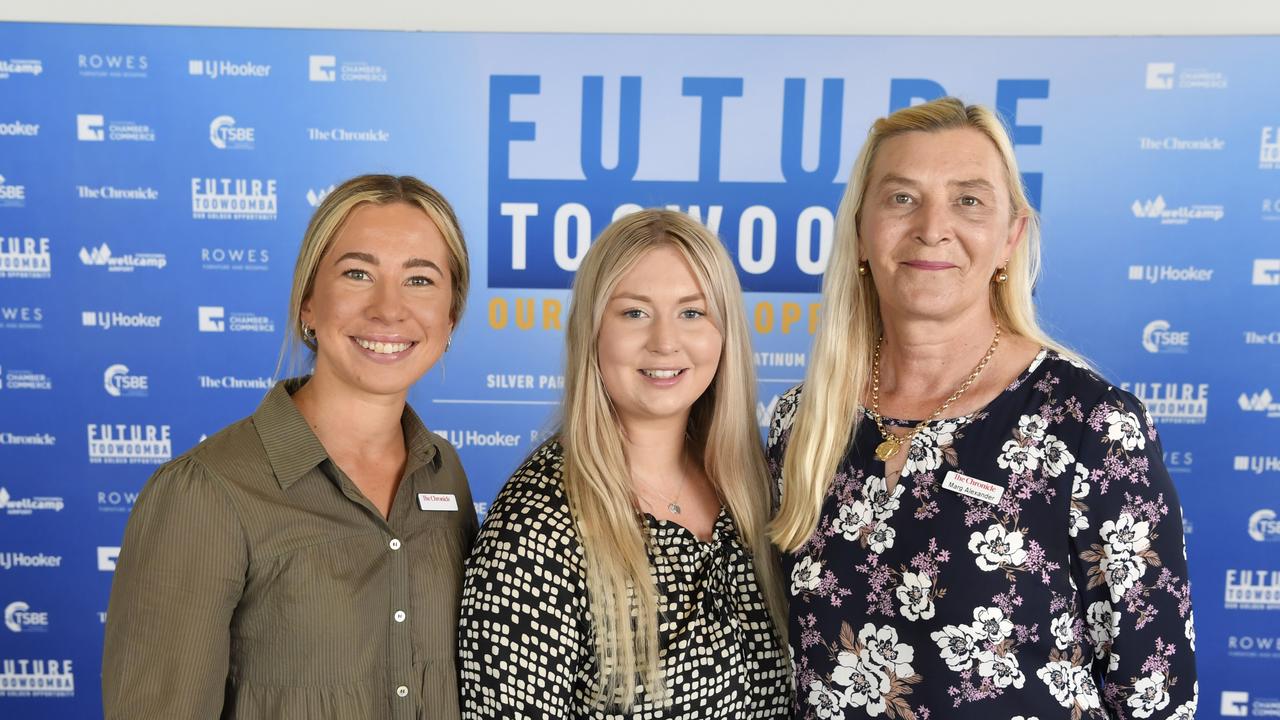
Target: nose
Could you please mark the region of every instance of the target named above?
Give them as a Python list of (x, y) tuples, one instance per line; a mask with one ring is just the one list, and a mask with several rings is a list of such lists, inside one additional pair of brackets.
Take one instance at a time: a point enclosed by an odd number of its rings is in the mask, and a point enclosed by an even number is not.
[(648, 351), (658, 354), (670, 354), (678, 348), (678, 330), (675, 320), (664, 315), (660, 315), (651, 323), (647, 346)]
[(388, 323), (397, 323), (406, 317), (407, 311), (402, 292), (402, 287), (398, 283), (384, 281), (376, 284), (367, 311), (371, 319), (381, 320)]
[(916, 241), (928, 246), (933, 246), (949, 241), (954, 238), (954, 233), (951, 223), (951, 214), (946, 202), (938, 200), (924, 200), (921, 207), (914, 215), (916, 222), (913, 235)]

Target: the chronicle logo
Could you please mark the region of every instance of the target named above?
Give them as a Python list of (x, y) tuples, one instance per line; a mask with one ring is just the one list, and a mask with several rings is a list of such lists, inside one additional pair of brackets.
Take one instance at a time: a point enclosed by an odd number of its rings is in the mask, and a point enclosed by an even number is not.
[(237, 389), (270, 390), (274, 385), (273, 379), (268, 377), (240, 378), (232, 376), (221, 376), (217, 377), (206, 375), (199, 375), (198, 380), (201, 389)]
[(45, 447), (54, 447), (57, 443), (57, 438), (51, 434), (47, 433), (41, 433), (26, 435), (20, 435), (15, 433), (4, 431), (0, 431), (0, 446), (22, 446)]
[(0, 569), (7, 570), (18, 568), (57, 568), (61, 566), (62, 556), (41, 553), (29, 554), (17, 551), (0, 551)]
[(14, 498), (5, 487), (0, 486), (0, 511), (7, 515), (18, 515), (29, 516), (41, 511), (60, 512), (64, 507), (64, 498), (53, 496), (35, 496), (27, 498)]
[(25, 205), (26, 193), (26, 186), (22, 184), (18, 184), (10, 181), (4, 175), (0, 175), (0, 207), (22, 207)]
[(1142, 346), (1148, 353), (1186, 353), (1189, 349), (1190, 335), (1189, 331), (1173, 331), (1169, 322), (1165, 320), (1160, 319), (1149, 322), (1144, 328), (1142, 335)]
[(89, 461), (94, 464), (161, 464), (171, 459), (171, 426), (164, 425), (119, 423), (91, 423), (86, 425)]
[(1161, 138), (1143, 137), (1139, 138), (1139, 149), (1145, 151), (1220, 151), (1225, 149), (1225, 141), (1216, 137), (1208, 137), (1187, 139), (1171, 136)]
[(120, 255), (114, 255), (108, 245), (104, 242), (100, 246), (91, 249), (82, 247), (79, 252), (79, 258), (84, 265), (91, 266), (105, 267), (110, 272), (133, 272), (136, 268), (163, 269), (167, 264), (167, 257), (162, 253), (139, 253)]
[(364, 61), (352, 61), (344, 60), (339, 63), (336, 55), (309, 55), (309, 81), (314, 82), (387, 82), (388, 76), (384, 67)]
[(162, 319), (161, 315), (150, 315), (142, 313), (127, 313), (116, 311), (82, 311), (81, 318), (83, 327), (94, 327), (104, 330), (124, 328), (155, 329), (160, 327)]
[(146, 397), (149, 392), (149, 376), (131, 374), (129, 368), (123, 364), (113, 364), (104, 371), (103, 380), (103, 387), (107, 394), (113, 397)]
[(1184, 424), (1203, 424), (1207, 417), (1207, 411), (1209, 387), (1208, 383), (1176, 383), (1126, 382), (1121, 385), (1122, 389), (1132, 393), (1144, 403), (1153, 419), (1160, 422)]
[(275, 331), (274, 321), (270, 317), (248, 312), (227, 312), (224, 306), (198, 306), (198, 331), (212, 333), (231, 332), (263, 332), (270, 333)]
[(1263, 412), (1270, 418), (1280, 418), (1280, 402), (1276, 402), (1268, 388), (1264, 388), (1261, 392), (1249, 394), (1242, 392), (1238, 398), (1238, 404), (1241, 410), (1247, 412)]
[(1280, 345), (1280, 330), (1264, 331), (1259, 331), (1247, 330), (1243, 332), (1245, 345)]
[(1201, 89), (1212, 90), (1222, 90), (1228, 87), (1227, 77), (1221, 72), (1198, 68), (1179, 71), (1175, 62), (1149, 62), (1146, 66), (1145, 86), (1147, 90)]
[(1280, 126), (1264, 126), (1261, 131), (1259, 158), (1259, 168), (1265, 170), (1273, 170), (1280, 169)]
[(1266, 456), (1238, 455), (1233, 457), (1233, 467), (1234, 471), (1250, 472), (1256, 474), (1261, 474), (1265, 472), (1280, 472), (1280, 456)]
[(146, 55), (102, 53), (87, 53), (78, 55), (77, 63), (80, 75), (86, 77), (95, 77), (126, 78), (139, 79), (147, 77), (149, 69), (149, 60)]
[(4, 625), (10, 631), (15, 633), (30, 632), (47, 632), (49, 624), (48, 611), (33, 611), (28, 603), (19, 600), (9, 603), (4, 609)]
[(227, 78), (264, 78), (269, 77), (272, 65), (262, 65), (247, 61), (242, 63), (225, 60), (210, 60), (192, 59), (188, 61), (188, 75), (206, 77), (210, 79)]
[(9, 58), (7, 59), (0, 59), (0, 80), (5, 80), (9, 79), (14, 75), (27, 75), (38, 76), (43, 73), (43, 67), (42, 60), (36, 59), (25, 59)]
[(1259, 509), (1250, 516), (1248, 524), (1248, 534), (1254, 540), (1259, 542), (1276, 541), (1280, 540), (1280, 521), (1277, 521), (1275, 511), (1268, 509)]
[(231, 271), (264, 271), (269, 269), (269, 248), (242, 248), (202, 247), (200, 257), (203, 270)]
[(1222, 219), (1225, 213), (1224, 207), (1220, 205), (1208, 205), (1202, 204), (1172, 207), (1168, 205), (1162, 195), (1158, 195), (1153, 199), (1143, 200), (1135, 200), (1131, 206), (1131, 210), (1135, 218), (1144, 219), (1158, 219), (1162, 225), (1185, 225), (1192, 221), (1210, 220), (1215, 222)]
[(38, 136), (40, 124), (26, 123), (17, 120), (5, 123), (0, 123), (0, 137), (34, 137)]
[(322, 188), (318, 190), (314, 189), (308, 189), (307, 194), (307, 201), (311, 207), (318, 207), (329, 194), (335, 189), (336, 185), (332, 184), (326, 188)]
[(6, 389), (13, 391), (29, 390), (34, 391), (48, 391), (53, 389), (52, 380), (48, 375), (28, 370), (18, 369), (12, 369), (6, 370), (0, 365), (0, 390)]
[(0, 660), (0, 697), (73, 697), (75, 693), (75, 681), (72, 660), (68, 659), (22, 658), (5, 657)]
[(76, 114), (77, 140), (84, 142), (154, 142), (156, 138), (155, 132), (149, 125), (130, 120), (107, 120), (102, 114)]
[(367, 142), (384, 143), (390, 141), (390, 133), (381, 129), (350, 130), (341, 128), (322, 129), (318, 128), (307, 128), (307, 138), (311, 141), (334, 142)]
[(229, 149), (252, 150), (255, 145), (255, 128), (238, 125), (235, 118), (229, 115), (219, 115), (212, 120), (209, 127), (209, 140), (214, 147), (222, 150)]
[(191, 178), (192, 211), (194, 219), (211, 220), (275, 220), (277, 216), (277, 195), (275, 179), (244, 178)]
[(50, 241), (48, 237), (14, 236), (0, 236), (0, 278), (47, 279), (51, 277), (51, 264)]
[(159, 191), (154, 188), (148, 187), (119, 188), (108, 185), (96, 186), (76, 185), (77, 198), (85, 200), (131, 200), (154, 201), (159, 199)]
[(1252, 284), (1262, 286), (1273, 286), (1280, 285), (1280, 259), (1254, 259), (1252, 278)]
[(1214, 270), (1194, 266), (1180, 267), (1169, 265), (1130, 265), (1128, 271), (1128, 279), (1132, 281), (1145, 281), (1152, 284), (1160, 282), (1208, 282), (1212, 280)]
[(0, 305), (0, 328), (19, 330), (38, 330), (43, 328), (43, 308), (30, 306), (10, 306)]
[(1226, 609), (1269, 610), (1280, 610), (1280, 570), (1244, 569), (1228, 569), (1226, 573), (1224, 605)]

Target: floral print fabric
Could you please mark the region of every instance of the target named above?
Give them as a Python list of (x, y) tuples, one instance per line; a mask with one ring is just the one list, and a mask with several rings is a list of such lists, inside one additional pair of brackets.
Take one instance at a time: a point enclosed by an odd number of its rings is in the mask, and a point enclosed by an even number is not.
[[(873, 449), (882, 440), (870, 419), (863, 421), (827, 492), (818, 527), (804, 547), (782, 556), (790, 600), (790, 638), (796, 673), (795, 718), (837, 720), (867, 717), (948, 720), (1078, 720), (1082, 718), (1191, 719), (1195, 713), (1194, 635), (1179, 506), (1152, 423), (1139, 401), (1057, 354), (1047, 350), (982, 412), (932, 423), (915, 435), (901, 476), (891, 491)], [(802, 388), (794, 388), (781, 398), (769, 434), (769, 463), (782, 493), (781, 465)], [(943, 487), (954, 472), (991, 484), (1000, 495), (991, 503)]]

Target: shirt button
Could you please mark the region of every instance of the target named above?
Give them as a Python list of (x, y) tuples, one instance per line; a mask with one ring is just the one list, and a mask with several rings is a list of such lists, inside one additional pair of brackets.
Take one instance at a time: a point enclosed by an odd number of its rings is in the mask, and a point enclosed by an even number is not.
[(391, 550), (396, 550), (400, 549), (401, 545), (401, 541), (398, 539), (393, 539), (389, 541), (389, 546)]
[(402, 698), (406, 697), (408, 694), (408, 688), (404, 685), (397, 687), (396, 692), (397, 695)]
[(406, 614), (403, 610), (399, 610), (394, 613), (394, 618), (397, 623), (402, 623), (406, 618)]

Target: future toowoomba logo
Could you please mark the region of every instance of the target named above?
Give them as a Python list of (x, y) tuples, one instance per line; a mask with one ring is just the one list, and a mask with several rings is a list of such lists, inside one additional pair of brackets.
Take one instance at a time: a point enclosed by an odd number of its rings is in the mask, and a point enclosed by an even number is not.
[(8, 236), (0, 238), (0, 278), (47, 279), (51, 277), (51, 265), (50, 242), (48, 237)]
[(0, 660), (0, 697), (73, 697), (76, 688), (72, 660), (15, 658), (6, 657)]
[(191, 178), (192, 211), (194, 220), (275, 220), (277, 216), (277, 192), (275, 179), (217, 177), (219, 178)]
[(94, 423), (87, 425), (88, 456), (91, 464), (160, 464), (172, 459), (171, 430), (170, 425)]

